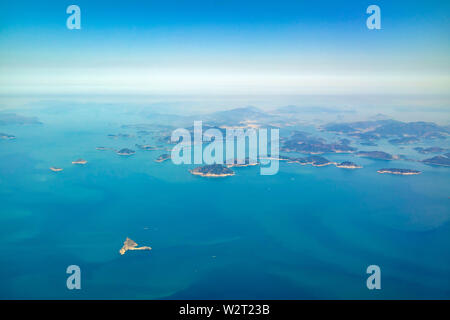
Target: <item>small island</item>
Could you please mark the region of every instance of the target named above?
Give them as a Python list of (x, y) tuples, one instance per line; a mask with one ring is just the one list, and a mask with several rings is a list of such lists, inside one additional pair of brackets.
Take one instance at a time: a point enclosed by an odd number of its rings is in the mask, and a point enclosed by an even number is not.
[(107, 136), (110, 138), (116, 139), (119, 138), (131, 138), (132, 136), (132, 135), (124, 133), (121, 133), (117, 134), (108, 134)]
[(140, 149), (142, 150), (153, 151), (151, 150), (155, 150), (157, 149), (153, 146), (147, 144), (143, 145), (137, 144), (135, 146)]
[(150, 250), (153, 248), (146, 246), (138, 247), (138, 244), (134, 241), (127, 237), (122, 248), (118, 251), (121, 255), (125, 254), (126, 251), (131, 250)]
[(336, 166), (337, 168), (352, 169), (358, 169), (363, 167), (361, 166), (349, 161), (343, 161), (345, 162), (337, 163)]
[(102, 147), (96, 147), (96, 151), (97, 150), (103, 151), (112, 150), (112, 148)]
[(50, 170), (54, 172), (58, 172), (63, 171), (63, 168), (53, 167), (54, 166), (50, 167)]
[(212, 165), (207, 165), (190, 170), (190, 173), (194, 175), (198, 175), (204, 177), (222, 177), (231, 176), (235, 175), (234, 171), (223, 165), (219, 164), (214, 164)]
[(129, 156), (135, 154), (135, 151), (127, 148), (123, 148), (118, 151), (117, 152), (118, 155), (125, 156)]
[(79, 158), (81, 159), (78, 159), (74, 161), (72, 161), (72, 165), (73, 164), (85, 165), (87, 162), (86, 160)]
[(13, 135), (8, 134), (4, 133), (0, 133), (0, 137), (1, 139), (10, 140), (16, 139), (17, 138)]
[(167, 160), (171, 159), (171, 155), (169, 154), (163, 154), (161, 155), (154, 161), (159, 162), (163, 162)]
[(384, 168), (377, 171), (378, 173), (383, 174), (385, 173), (397, 175), (416, 175), (421, 173), (421, 171), (409, 169), (388, 168), (387, 168)]

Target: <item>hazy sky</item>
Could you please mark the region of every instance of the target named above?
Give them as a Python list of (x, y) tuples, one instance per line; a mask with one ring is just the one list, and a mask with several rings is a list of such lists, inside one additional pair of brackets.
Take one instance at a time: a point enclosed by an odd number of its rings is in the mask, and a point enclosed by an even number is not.
[[(450, 35), (450, 1), (312, 1), (178, 0), (140, 1), (134, 0), (112, 1), (16, 1), (0, 2), (0, 94), (32, 93), (63, 93), (228, 94), (448, 94), (450, 83), (449, 43)], [(81, 7), (81, 30), (66, 29), (66, 7), (75, 3)], [(366, 9), (371, 3), (381, 7), (381, 30), (369, 30), (366, 26)]]

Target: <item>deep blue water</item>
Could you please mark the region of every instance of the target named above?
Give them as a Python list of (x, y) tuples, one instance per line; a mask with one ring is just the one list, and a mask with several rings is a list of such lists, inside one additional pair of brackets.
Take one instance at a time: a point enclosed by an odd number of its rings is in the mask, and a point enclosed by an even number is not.
[[(371, 299), (450, 298), (450, 169), (428, 166), (413, 162), (387, 162), (342, 155), (325, 155), (331, 160), (354, 160), (365, 167), (359, 170), (345, 170), (332, 167), (315, 167), (281, 163), (279, 174), (272, 176), (260, 176), (258, 167), (236, 168), (236, 176), (223, 179), (208, 179), (192, 176), (187, 170), (193, 166), (176, 166), (170, 162), (158, 163), (154, 161), (163, 151), (137, 151), (134, 156), (123, 158), (110, 151), (97, 151), (97, 146), (134, 148), (142, 139), (109, 139), (107, 133), (136, 132), (119, 128), (121, 124), (144, 122), (139, 119), (92, 110), (79, 113), (36, 113), (44, 124), (27, 126), (1, 126), (0, 131), (16, 135), (16, 140), (0, 140), (0, 298), (51, 298), (74, 299), (82, 298), (219, 299), (349, 299)], [(382, 290), (366, 289), (366, 267), (372, 264), (380, 265), (382, 275)], [(79, 264), (82, 274), (82, 290), (66, 289), (66, 266)], [(416, 176), (394, 176), (377, 174), (376, 170), (388, 166), (422, 170), (423, 174)], [(152, 246), (152, 251), (130, 251), (121, 257), (118, 252), (127, 236), (141, 245)], [(74, 166), (70, 162), (80, 157), (90, 161), (84, 166)], [(64, 167), (64, 172), (54, 173), (49, 170), (50, 165)]]

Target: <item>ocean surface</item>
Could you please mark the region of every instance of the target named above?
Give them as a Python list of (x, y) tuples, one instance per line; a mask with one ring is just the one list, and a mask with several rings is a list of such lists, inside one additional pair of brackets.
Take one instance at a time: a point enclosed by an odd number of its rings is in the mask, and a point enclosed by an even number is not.
[[(138, 138), (135, 129), (120, 128), (124, 124), (145, 123), (139, 115), (94, 107), (68, 111), (55, 109), (25, 110), (19, 114), (38, 116), (42, 125), (0, 125), (0, 131), (17, 136), (16, 140), (0, 140), (0, 299), (412, 299), (450, 299), (450, 168), (429, 166), (416, 162), (371, 160), (343, 154), (324, 156), (335, 161), (351, 160), (365, 167), (357, 170), (343, 170), (333, 166), (315, 167), (281, 162), (279, 174), (263, 177), (258, 167), (234, 168), (236, 176), (219, 179), (209, 179), (191, 175), (189, 171), (194, 165), (174, 165), (170, 160), (162, 163), (153, 161), (165, 151), (145, 151), (134, 148), (136, 143), (154, 143), (150, 137)], [(70, 264), (81, 267), (81, 290), (68, 290), (66, 269)], [(366, 268), (374, 264), (381, 267), (381, 290), (368, 290)], [(424, 171), (418, 176), (396, 176), (376, 173), (382, 167), (399, 167)], [(152, 246), (152, 251), (128, 251), (122, 256), (118, 253), (127, 236), (142, 246)], [(136, 149), (134, 156), (122, 157), (111, 151), (97, 151), (98, 146)], [(110, 139), (107, 134), (134, 133), (134, 138)], [(401, 153), (424, 158), (407, 146)], [(85, 166), (71, 165), (79, 157), (89, 161)], [(50, 166), (63, 167), (64, 171), (56, 173), (49, 170)], [(377, 148), (389, 152), (393, 146), (382, 145)]]

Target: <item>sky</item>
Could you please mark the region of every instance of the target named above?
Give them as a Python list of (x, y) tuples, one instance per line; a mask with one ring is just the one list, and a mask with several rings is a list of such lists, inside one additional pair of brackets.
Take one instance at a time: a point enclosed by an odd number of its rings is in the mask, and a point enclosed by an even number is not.
[[(76, 1), (32, 1), (0, 1), (0, 94), (256, 94), (448, 94), (450, 82), (449, 44), (450, 34), (450, 1), (322, 1), (254, 1), (236, 0)], [(65, 10), (72, 3), (81, 8), (81, 30), (70, 30), (65, 26), (68, 15)], [(366, 26), (367, 6), (377, 4), (381, 10), (381, 30), (369, 30)]]

